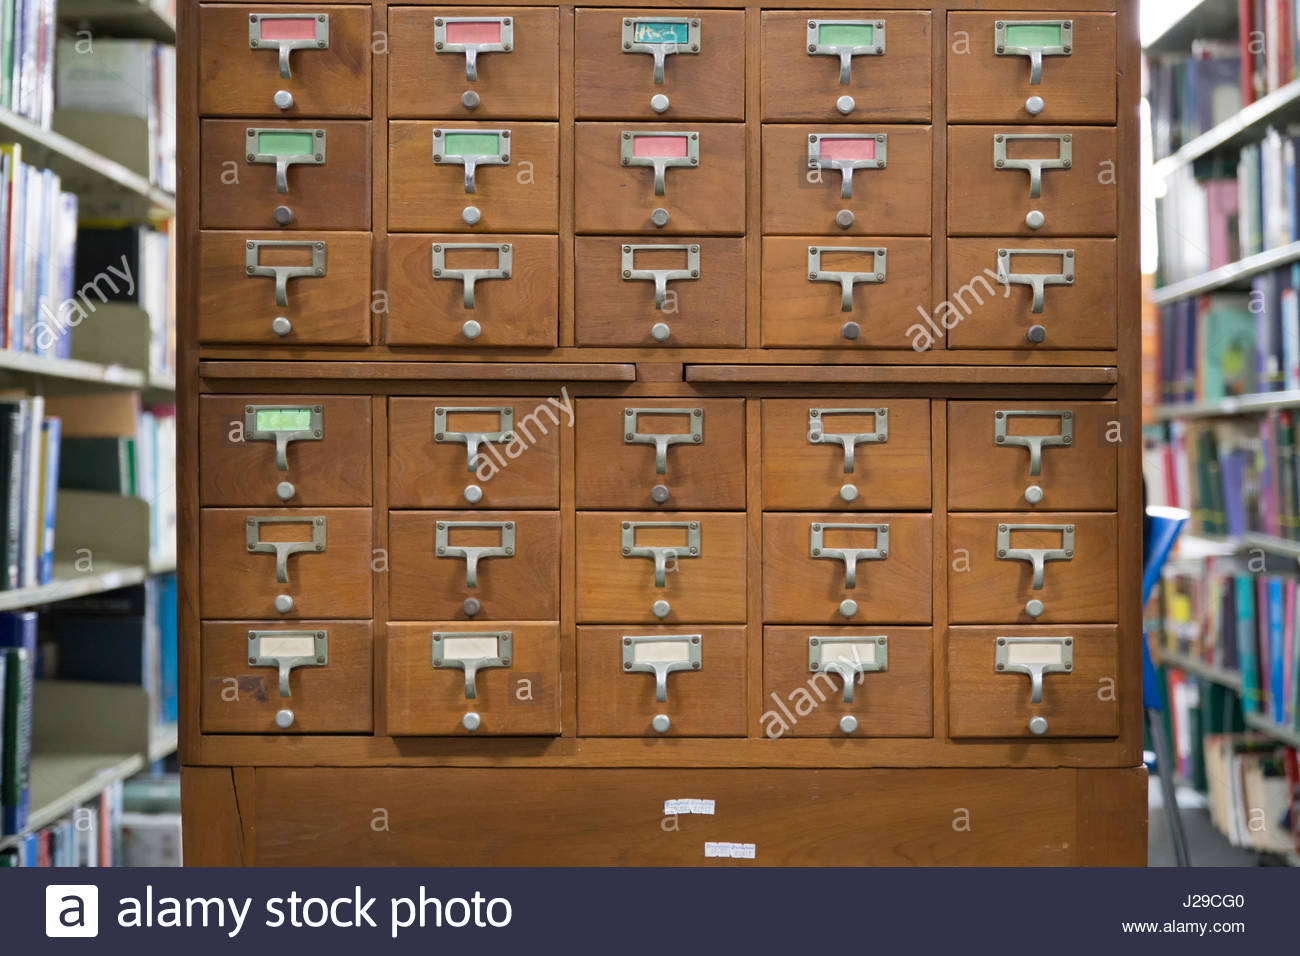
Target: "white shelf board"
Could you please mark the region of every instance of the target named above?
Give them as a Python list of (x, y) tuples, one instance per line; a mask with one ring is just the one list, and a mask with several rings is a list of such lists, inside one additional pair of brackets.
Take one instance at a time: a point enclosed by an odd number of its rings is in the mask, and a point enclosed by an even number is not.
[(62, 818), (79, 806), (93, 799), (115, 781), (127, 778), (143, 769), (145, 762), (142, 754), (85, 754), (65, 753), (39, 754), (32, 755), (30, 779), (31, 807), (27, 828), (20, 834), (0, 838), (0, 849), (16, 844), (27, 833), (36, 831)]
[(55, 561), (54, 579), (50, 584), (4, 591), (0, 591), (0, 611), (9, 611), (62, 601), (86, 595), (100, 593), (142, 582), (148, 574), (148, 568), (136, 565), (116, 564), (108, 562), (96, 562), (96, 569), (92, 572), (78, 572), (72, 563)]
[(1150, 299), (1156, 306), (1238, 284), (1256, 275), (1300, 260), (1300, 241), (1256, 254), (1207, 272), (1155, 289)]

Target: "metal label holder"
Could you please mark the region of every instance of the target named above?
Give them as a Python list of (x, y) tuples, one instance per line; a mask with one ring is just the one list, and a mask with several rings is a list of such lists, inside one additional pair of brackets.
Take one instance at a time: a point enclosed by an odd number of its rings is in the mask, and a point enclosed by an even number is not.
[[(435, 632), (431, 633), (432, 665), (434, 669), (463, 669), (466, 699), (475, 699), (477, 695), (476, 676), (478, 671), (484, 669), (510, 667), (512, 655), (512, 631), (499, 631)], [(491, 640), (495, 642), (495, 654), (491, 656), (453, 656), (461, 653), (454, 645), (461, 640), (476, 642)]]
[[(995, 647), (995, 671), (1000, 672), (1025, 674), (1031, 678), (1031, 703), (1041, 703), (1043, 699), (1043, 677), (1049, 673), (1070, 673), (1073, 667), (1073, 638), (1068, 637), (997, 637)], [(1016, 654), (1017, 648), (1060, 648), (1052, 656), (1054, 660), (1042, 654), (1043, 660), (1024, 660), (1025, 655)]]
[[(852, 199), (853, 191), (852, 187), (854, 171), (858, 169), (883, 169), (887, 167), (887, 155), (888, 135), (883, 133), (830, 133), (809, 135), (808, 156), (808, 165), (810, 169), (827, 170), (838, 170), (841, 175), (841, 199)], [(869, 159), (823, 159), (821, 155), (822, 142), (830, 140), (858, 140), (875, 138), (874, 157)]]
[[(653, 131), (629, 131), (622, 131), (620, 139), (620, 162), (623, 167), (651, 167), (654, 171), (654, 196), (662, 196), (666, 195), (666, 168), (690, 168), (699, 166), (699, 133), (693, 131), (675, 132)], [(674, 157), (666, 156), (636, 156), (634, 151), (637, 138), (685, 139), (686, 143), (686, 155)]]
[[(482, 129), (472, 128), (435, 128), (432, 133), (432, 160), (434, 165), (462, 165), (464, 169), (464, 193), (475, 194), (477, 190), (476, 177), (476, 169), (480, 166), (510, 166), (510, 131), (505, 129)], [(499, 149), (496, 153), (464, 154), (447, 155), (444, 147), (448, 135), (496, 135)]]
[[(289, 443), (297, 441), (323, 441), (323, 407), (319, 405), (245, 405), (244, 440), (249, 441), (274, 441), (276, 448), (276, 465), (278, 470), (288, 471), (287, 448)], [(307, 411), (311, 414), (308, 427), (304, 429), (258, 429), (257, 424), (258, 412), (298, 412)]]
[[(245, 244), (246, 273), (247, 277), (262, 277), (273, 278), (275, 285), (275, 304), (282, 307), (288, 305), (287, 284), (290, 279), (317, 278), (326, 276), (326, 241), (272, 240), (247, 240)], [(310, 266), (273, 266), (260, 264), (260, 253), (264, 248), (310, 248), (312, 259)]]
[[(469, 521), (437, 521), (435, 528), (435, 553), (438, 558), (464, 559), (466, 563), (466, 587), (478, 588), (478, 565), (481, 560), (496, 557), (512, 558), (515, 553), (515, 522)], [(496, 529), (500, 531), (500, 544), (496, 546), (452, 546), (449, 542), (450, 531), (454, 529), (464, 529), (479, 528)]]
[[(657, 589), (666, 587), (666, 575), (668, 559), (698, 558), (702, 552), (700, 522), (690, 521), (641, 521), (637, 522), (621, 522), (621, 552), (623, 557), (648, 558), (654, 562), (654, 585)], [(636, 546), (636, 531), (642, 528), (681, 528), (687, 531), (687, 544), (676, 546)]]
[[(698, 280), (700, 276), (700, 246), (691, 244), (626, 244), (621, 247), (621, 276), (626, 281), (648, 280), (653, 281), (655, 290), (655, 308), (662, 312), (666, 305), (667, 283), (671, 281), (689, 281)], [(636, 252), (644, 250), (668, 250), (685, 252), (687, 258), (686, 267), (682, 269), (636, 269), (635, 264)]]
[[(1072, 134), (1027, 133), (1023, 134), (996, 134), (993, 139), (995, 169), (1024, 170), (1030, 175), (1030, 198), (1041, 198), (1043, 170), (1052, 169), (1068, 169), (1072, 167)], [(1012, 141), (1055, 141), (1058, 145), (1059, 155), (1055, 158), (1025, 158), (1017, 159), (1008, 157), (1008, 144)]]
[[(1028, 562), (1033, 570), (1032, 590), (1042, 590), (1045, 583), (1045, 563), (1052, 561), (1072, 561), (1075, 554), (1075, 526), (1071, 524), (999, 524), (997, 531), (997, 560)], [(1055, 531), (1061, 533), (1061, 546), (1057, 548), (1013, 548), (1011, 539), (1014, 532)]]
[[(886, 48), (886, 23), (882, 20), (809, 20), (807, 26), (807, 49), (810, 56), (816, 55), (835, 56), (839, 57), (839, 84), (848, 86), (851, 82), (852, 57), (857, 56), (884, 56)], [(872, 45), (839, 44), (819, 42), (819, 31), (824, 26), (872, 26)]]
[[(808, 441), (813, 444), (839, 444), (844, 450), (844, 474), (854, 473), (856, 447), (860, 444), (887, 443), (889, 435), (888, 408), (873, 408), (825, 407), (809, 409), (808, 430)], [(875, 430), (870, 432), (840, 433), (825, 431), (825, 416), (838, 414), (871, 414), (874, 418)]]
[[(309, 630), (249, 630), (248, 662), (251, 666), (274, 667), (278, 670), (279, 697), (290, 697), (290, 674), (295, 668), (325, 666), (328, 662), (328, 632)], [(263, 651), (262, 640), (276, 638), (307, 638), (313, 641), (314, 650), (311, 654), (284, 656)]]
[[(327, 49), (329, 45), (329, 14), (249, 14), (249, 45), (252, 50), (269, 49), (278, 50), (279, 76), (287, 79), (292, 78), (290, 62), (291, 51), (302, 49)], [(313, 38), (279, 39), (262, 39), (261, 34), (261, 22), (268, 20), (303, 20), (312, 18), (314, 25), (314, 34)]]
[[(843, 562), (845, 569), (845, 590), (856, 590), (858, 561), (885, 560), (889, 553), (889, 523), (813, 523), (810, 527), (810, 556), (816, 559), (837, 560)], [(823, 544), (825, 530), (875, 531), (875, 547), (869, 548), (826, 548)]]
[[(1026, 447), (1030, 455), (1029, 476), (1040, 476), (1042, 469), (1042, 452), (1044, 447), (1068, 447), (1072, 445), (1074, 421), (1072, 412), (1068, 410), (999, 410), (994, 413), (995, 444), (1005, 446)], [(1050, 435), (1013, 435), (1008, 433), (1008, 422), (1014, 418), (1057, 418), (1061, 424), (1059, 433)]]
[[(659, 635), (628, 637), (622, 637), (622, 664), (625, 673), (654, 673), (656, 690), (655, 702), (667, 702), (667, 675), (672, 672), (702, 669), (702, 635), (698, 634), (680, 635)], [(658, 659), (637, 660), (638, 649), (647, 645), (671, 645), (677, 656)]]
[[(513, 406), (463, 406), (447, 407), (437, 406), (434, 411), (434, 443), (457, 443), (467, 445), (467, 472), (476, 472), (479, 448), (482, 444), (509, 442), (514, 439), (513, 428)], [(498, 417), (498, 429), (494, 431), (455, 432), (448, 430), (447, 419), (449, 415), (463, 413), (496, 413)]]
[[(858, 636), (815, 636), (808, 637), (809, 663), (809, 672), (838, 673), (843, 682), (842, 702), (853, 703), (855, 699), (855, 685), (858, 674), (888, 671), (888, 637), (884, 635)], [(865, 660), (859, 655), (858, 645), (873, 645), (872, 660)], [(838, 648), (851, 648), (851, 655), (837, 652)]]
[[(667, 453), (669, 446), (677, 444), (701, 444), (703, 440), (704, 409), (700, 408), (668, 408), (630, 407), (624, 409), (624, 443), (653, 445), (655, 450), (656, 474), (667, 474)], [(661, 434), (636, 431), (639, 415), (656, 415), (683, 416), (687, 418), (689, 431), (681, 433), (669, 433)]]
[[(622, 20), (621, 43), (622, 52), (649, 54), (653, 57), (653, 81), (655, 85), (663, 85), (665, 81), (665, 60), (668, 55), (694, 55), (700, 52), (702, 44), (702, 29), (700, 19), (677, 17), (626, 17)], [(684, 44), (675, 39), (669, 40), (650, 39), (648, 35), (650, 30), (658, 26), (686, 27), (687, 38)]]
[[(1069, 56), (1072, 52), (1072, 20), (1037, 20), (1033, 21), (995, 21), (995, 53), (999, 56), (1024, 56), (1030, 58), (1030, 85), (1042, 85), (1043, 56)], [(1062, 43), (1043, 45), (1009, 45), (1006, 41), (1007, 26), (1014, 27), (1056, 27), (1060, 29)]]
[[(996, 270), (998, 282), (1005, 285), (1028, 285), (1033, 291), (1032, 313), (1040, 314), (1044, 312), (1045, 286), (1072, 286), (1075, 278), (1075, 253), (1073, 249), (998, 249)], [(1011, 256), (1059, 257), (1062, 264), (1062, 271), (1058, 273), (1016, 273), (1010, 271)]]
[[(472, 82), (477, 80), (477, 58), (480, 54), (496, 52), (511, 52), (513, 48), (513, 17), (502, 17), (478, 16), (474, 17), (436, 17), (434, 27), (434, 38), (435, 54), (463, 53), (465, 57), (466, 80)], [(496, 23), (499, 27), (499, 40), (495, 42), (451, 42), (447, 40), (447, 25), (459, 23)]]
[[(826, 247), (809, 246), (807, 265), (809, 282), (838, 282), (841, 288), (841, 312), (853, 312), (853, 287), (858, 284), (877, 284), (886, 281), (887, 250), (883, 248), (834, 246)], [(821, 257), (824, 252), (839, 253), (859, 253), (872, 256), (872, 268), (866, 271), (830, 271), (821, 269)]]
[[(276, 559), (276, 583), (288, 583), (287, 560), (293, 554), (322, 552), (326, 550), (326, 518), (319, 516), (267, 516), (259, 517), (249, 516), (246, 520), (246, 548), (249, 553), (273, 553)], [(265, 542), (260, 540), (262, 526), (272, 524), (305, 524), (311, 527), (311, 539), (307, 541), (277, 542)]]
[[(475, 286), (478, 281), (494, 279), (509, 279), (512, 272), (513, 252), (511, 243), (439, 243), (432, 246), (432, 275), (435, 280), (459, 280), (463, 282), (463, 304), (466, 309), (475, 309)], [(460, 250), (497, 250), (497, 268), (459, 269), (447, 269), (445, 261), (447, 252)]]
[[(246, 127), (247, 152), (246, 159), (251, 164), (271, 164), (276, 166), (276, 181), (277, 193), (288, 194), (287, 171), (290, 165), (324, 165), (326, 160), (326, 130), (320, 128), (306, 129), (298, 129), (255, 127)], [(262, 133), (312, 134), (312, 151), (308, 153), (291, 154), (261, 153), (259, 139)]]

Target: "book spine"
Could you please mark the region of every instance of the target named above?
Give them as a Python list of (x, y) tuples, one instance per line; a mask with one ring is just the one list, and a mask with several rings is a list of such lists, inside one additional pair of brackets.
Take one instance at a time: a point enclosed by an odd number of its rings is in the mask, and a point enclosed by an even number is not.
[(0, 810), (4, 835), (18, 834), (26, 827), (29, 809), (30, 793), (29, 785), (34, 661), (26, 648), (6, 648), (4, 652), (8, 658), (4, 696), (5, 718), (4, 758), (0, 773)]

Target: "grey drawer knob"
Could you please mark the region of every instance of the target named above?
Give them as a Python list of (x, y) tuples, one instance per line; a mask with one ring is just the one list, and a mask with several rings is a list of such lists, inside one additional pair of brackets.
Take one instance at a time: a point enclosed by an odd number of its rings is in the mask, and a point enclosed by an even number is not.
[(294, 600), (289, 594), (279, 594), (274, 601), (274, 606), (277, 611), (282, 614), (287, 614), (294, 608)]
[(662, 114), (668, 110), (670, 105), (669, 98), (663, 94), (656, 94), (651, 99), (650, 104), (651, 108), (654, 112)]
[(1033, 210), (1027, 214), (1025, 221), (1027, 226), (1032, 229), (1041, 229), (1045, 224), (1045, 216), (1040, 210)]
[(284, 501), (288, 501), (295, 495), (296, 491), (295, 487), (291, 482), (283, 481), (277, 485), (276, 490), (277, 497)]
[(1043, 98), (1036, 95), (1028, 98), (1025, 105), (1025, 109), (1030, 115), (1035, 116), (1039, 115), (1043, 110), (1045, 106)]
[(671, 607), (669, 602), (660, 598), (654, 602), (651, 608), (652, 612), (656, 618), (661, 619), (665, 618), (671, 611)]
[(856, 615), (858, 611), (858, 606), (857, 602), (851, 599), (844, 599), (839, 606), (839, 612), (843, 617), (850, 618)]
[(653, 325), (651, 331), (651, 335), (654, 340), (658, 342), (664, 342), (670, 337), (671, 333), (670, 327), (667, 323), (659, 322)]
[(273, 213), (273, 217), (276, 223), (282, 226), (286, 226), (292, 224), (295, 218), (292, 208), (282, 205), (275, 207)]
[(282, 110), (290, 109), (294, 103), (292, 92), (282, 89), (276, 91), (273, 97), (273, 101), (276, 107)]
[(652, 224), (658, 228), (662, 228), (668, 224), (670, 217), (669, 211), (661, 207), (653, 210), (650, 217)]
[(855, 221), (855, 215), (851, 210), (843, 209), (836, 214), (835, 219), (836, 224), (843, 229), (847, 229), (853, 226)]
[(843, 115), (847, 115), (855, 109), (856, 104), (853, 96), (843, 95), (836, 100), (836, 110)]
[(1030, 721), (1028, 726), (1031, 733), (1035, 735), (1042, 735), (1046, 733), (1048, 729), (1048, 723), (1046, 719), (1041, 716), (1035, 716)]
[(482, 500), (483, 494), (481, 487), (475, 484), (471, 484), (465, 487), (463, 494), (466, 501), (472, 504), (476, 504)]
[(1032, 599), (1025, 604), (1025, 611), (1030, 617), (1037, 618), (1043, 614), (1045, 607), (1042, 601), (1038, 599)]
[(1038, 504), (1043, 500), (1044, 494), (1043, 489), (1037, 485), (1031, 485), (1025, 490), (1024, 495), (1025, 500), (1031, 504)]
[(666, 502), (670, 496), (670, 491), (668, 487), (659, 483), (653, 487), (650, 494), (653, 501), (660, 504)]
[(278, 336), (284, 336), (288, 334), (292, 331), (292, 325), (289, 319), (283, 316), (276, 316), (271, 323), (271, 328), (274, 334)]
[(274, 719), (277, 726), (283, 729), (287, 729), (294, 724), (295, 717), (294, 712), (290, 709), (282, 709), (277, 711)]
[(481, 212), (476, 206), (467, 206), (462, 213), (462, 218), (465, 223), (469, 225), (476, 225), (481, 219)]
[(464, 322), (461, 330), (463, 335), (468, 339), (472, 340), (478, 338), (482, 332), (482, 327), (480, 322), (471, 319)]
[(1041, 325), (1032, 325), (1026, 334), (1026, 339), (1033, 344), (1040, 344), (1045, 341), (1047, 335), (1045, 327)]
[(477, 712), (470, 711), (463, 716), (461, 722), (465, 730), (470, 731), (476, 731), (481, 725), (481, 717)]
[(478, 93), (472, 90), (468, 90), (463, 93), (461, 97), (461, 102), (463, 107), (468, 110), (475, 110), (480, 104), (480, 98)]
[(855, 716), (849, 715), (844, 715), (839, 722), (839, 728), (841, 732), (847, 735), (854, 733), (858, 728), (858, 722)]
[(670, 718), (665, 714), (657, 714), (652, 721), (652, 726), (655, 731), (659, 733), (665, 733), (670, 729), (671, 723)]
[(860, 337), (861, 331), (859, 323), (851, 321), (844, 324), (841, 331), (843, 338), (850, 341), (855, 341)]
[(480, 613), (482, 609), (482, 605), (479, 599), (471, 597), (464, 600), (462, 604), (462, 611), (469, 617), (473, 617)]
[(858, 498), (859, 494), (858, 490), (854, 484), (846, 484), (840, 487), (839, 494), (840, 498), (846, 503), (850, 503), (854, 501)]

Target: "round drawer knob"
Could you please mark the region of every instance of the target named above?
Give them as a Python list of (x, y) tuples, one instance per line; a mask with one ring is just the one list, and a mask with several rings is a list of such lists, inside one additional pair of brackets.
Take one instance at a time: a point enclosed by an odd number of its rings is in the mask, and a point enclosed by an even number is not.
[(844, 324), (841, 331), (843, 338), (850, 341), (854, 341), (858, 339), (861, 333), (861, 329), (859, 323), (850, 321)]
[(1032, 325), (1026, 333), (1027, 340), (1033, 344), (1040, 344), (1045, 341), (1047, 333), (1045, 327), (1041, 325)]
[(854, 733), (858, 728), (858, 720), (853, 715), (844, 715), (839, 722), (839, 729), (846, 735)]
[(652, 726), (655, 731), (659, 733), (664, 733), (668, 731), (671, 725), (670, 718), (665, 714), (657, 714), (652, 720)]
[(283, 316), (276, 316), (271, 323), (271, 328), (274, 334), (281, 336), (289, 334), (292, 330), (292, 325), (289, 319)]
[(1029, 723), (1029, 731), (1035, 735), (1042, 735), (1046, 733), (1048, 728), (1047, 720), (1041, 716), (1034, 716)]
[(276, 494), (279, 499), (283, 501), (288, 501), (295, 495), (296, 491), (295, 487), (291, 482), (283, 481), (276, 486)]
[(853, 96), (843, 95), (836, 100), (836, 110), (843, 115), (847, 115), (855, 109), (856, 104)]
[(661, 619), (665, 618), (671, 611), (671, 607), (668, 601), (660, 599), (653, 602), (651, 610), (655, 617)]
[(1024, 495), (1025, 500), (1031, 504), (1037, 504), (1041, 502), (1044, 496), (1043, 490), (1040, 486), (1032, 485), (1025, 490)]
[(464, 222), (470, 225), (476, 225), (481, 219), (481, 212), (476, 206), (467, 206), (462, 213), (462, 218)]
[(669, 98), (663, 94), (656, 94), (651, 98), (650, 105), (652, 110), (657, 113), (663, 113), (668, 110), (670, 103)]
[(481, 487), (475, 484), (470, 484), (465, 488), (463, 493), (465, 500), (472, 504), (477, 504), (483, 499), (483, 492)]
[(277, 711), (274, 718), (276, 725), (282, 729), (286, 729), (293, 725), (295, 719), (295, 715), (291, 709), (282, 709)]
[(853, 226), (855, 219), (854, 213), (851, 210), (843, 209), (836, 213), (835, 220), (836, 224), (843, 229), (847, 229)]
[(854, 501), (858, 498), (859, 494), (858, 490), (854, 484), (846, 484), (840, 487), (839, 494), (840, 498), (846, 503), (850, 503)]
[(292, 107), (294, 103), (294, 99), (292, 94), (289, 90), (280, 89), (275, 92), (273, 96), (273, 101), (276, 107), (282, 110), (286, 110)]
[(291, 208), (283, 205), (276, 207), (273, 212), (274, 221), (281, 226), (286, 226), (292, 224), (295, 218), (294, 214)]
[(465, 730), (470, 731), (476, 731), (481, 725), (481, 720), (480, 715), (472, 711), (466, 713), (462, 718), (461, 723)]
[(468, 617), (473, 617), (480, 613), (482, 609), (481, 600), (471, 597), (464, 600), (462, 604), (462, 610)]
[(280, 594), (274, 600), (274, 606), (276, 611), (282, 614), (286, 614), (294, 609), (294, 600), (289, 594)]
[(1037, 599), (1032, 599), (1026, 603), (1025, 608), (1026, 613), (1033, 618), (1037, 618), (1041, 616), (1045, 609), (1043, 602)]
[(661, 484), (653, 487), (650, 494), (653, 501), (660, 504), (666, 502), (670, 496), (670, 489), (666, 486)]
[(650, 217), (652, 224), (658, 228), (662, 228), (668, 224), (670, 217), (670, 213), (665, 209), (660, 207), (653, 210)]
[(1033, 210), (1027, 214), (1025, 219), (1026, 225), (1030, 228), (1036, 230), (1042, 228), (1045, 224), (1045, 216), (1040, 210)]
[(839, 612), (843, 617), (850, 618), (857, 614), (858, 610), (858, 606), (857, 602), (851, 599), (846, 599), (839, 604)]
[(1028, 113), (1033, 116), (1037, 116), (1043, 111), (1045, 104), (1042, 97), (1036, 95), (1028, 98), (1025, 104), (1025, 108)]
[(467, 338), (471, 340), (475, 339), (481, 335), (482, 329), (481, 325), (478, 321), (470, 319), (463, 323), (461, 333)]
[(651, 335), (654, 340), (658, 342), (664, 342), (670, 337), (671, 331), (667, 323), (660, 322), (653, 325), (651, 331)]
[(463, 93), (461, 97), (461, 102), (463, 107), (468, 110), (475, 110), (480, 104), (480, 96), (476, 91), (468, 90)]

